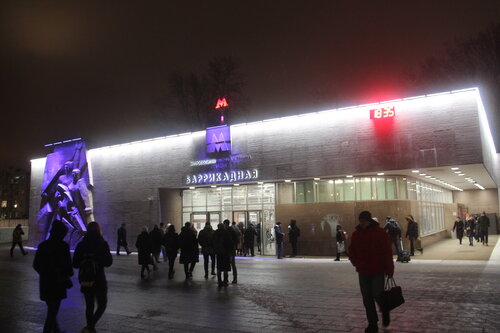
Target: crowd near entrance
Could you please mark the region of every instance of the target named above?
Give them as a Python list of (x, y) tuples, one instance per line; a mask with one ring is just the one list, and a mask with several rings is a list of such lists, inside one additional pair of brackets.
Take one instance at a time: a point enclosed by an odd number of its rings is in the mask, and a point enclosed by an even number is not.
[(275, 184), (256, 184), (250, 185), (215, 187), (191, 189), (182, 191), (183, 217), (183, 222), (191, 222), (196, 230), (200, 231), (205, 226), (205, 222), (209, 221), (213, 229), (217, 230), (217, 224), (221, 223), (226, 219), (236, 223), (239, 227), (246, 231), (251, 225), (255, 229), (254, 252), (257, 255), (275, 255), (275, 243), (274, 226), (276, 222), (275, 215)]

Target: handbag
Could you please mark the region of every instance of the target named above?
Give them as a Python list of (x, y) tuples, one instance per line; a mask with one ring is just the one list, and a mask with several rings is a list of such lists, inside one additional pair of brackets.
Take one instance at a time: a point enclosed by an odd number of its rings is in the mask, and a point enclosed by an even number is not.
[(405, 303), (405, 301), (402, 292), (402, 288), (399, 286), (397, 286), (393, 278), (388, 277), (385, 284), (384, 291), (381, 297), (381, 302), (385, 309), (386, 310), (390, 311)]
[(342, 253), (345, 252), (345, 246), (344, 242), (337, 242), (337, 251), (338, 253)]

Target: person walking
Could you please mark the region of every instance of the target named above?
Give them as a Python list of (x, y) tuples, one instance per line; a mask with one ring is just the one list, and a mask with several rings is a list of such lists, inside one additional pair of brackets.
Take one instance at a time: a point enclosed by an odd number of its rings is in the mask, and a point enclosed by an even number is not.
[[(216, 255), (217, 270), (217, 274), (218, 286), (219, 288), (228, 286), (228, 272), (231, 271), (231, 257), (234, 253), (234, 243), (227, 229), (223, 223), (219, 223), (216, 230), (213, 235), (213, 241), (214, 251)], [(221, 278), (223, 273), (223, 279)]]
[(151, 248), (152, 254), (156, 264), (160, 263), (159, 258), (161, 252), (162, 234), (158, 226), (159, 225), (154, 225), (153, 229), (150, 233)]
[(184, 227), (181, 230), (179, 237), (180, 254), (180, 258), (179, 262), (184, 265), (185, 279), (192, 279), (194, 268), (196, 264), (199, 260), (199, 253), (198, 244), (195, 232), (193, 230), (190, 222), (186, 222)]
[(147, 227), (143, 227), (142, 231), (137, 237), (135, 245), (138, 251), (138, 264), (141, 265), (141, 271), (140, 275), (143, 280), (146, 276), (144, 275), (146, 270), (149, 277), (150, 272), (149, 265), (153, 264), (153, 269), (157, 270), (156, 269), (156, 265), (154, 260), (152, 257), (152, 246), (151, 237), (148, 231)]
[(297, 246), (298, 238), (300, 235), (300, 230), (297, 226), (297, 224), (296, 220), (292, 219), (289, 226), (288, 225), (288, 230), (289, 240), (292, 247), (292, 252), (291, 257), (295, 257), (297, 254)]
[(68, 229), (61, 221), (57, 220), (52, 223), (49, 239), (39, 244), (34, 258), (33, 267), (40, 277), (39, 283), (40, 295), (40, 299), (47, 304), (47, 314), (44, 325), (43, 333), (61, 332), (57, 320), (57, 315), (60, 307), (61, 301), (67, 297), (66, 290), (72, 287), (72, 283), (70, 278), (73, 274), (71, 258), (68, 244), (63, 240), (67, 233)]
[(232, 242), (232, 249), (230, 252), (230, 261), (231, 269), (233, 277), (232, 284), (236, 284), (238, 280), (237, 279), (237, 270), (235, 260), (236, 253), (237, 247), (239, 243), (239, 237), (236, 230), (231, 226), (230, 225), (230, 221), (226, 219), (223, 223), (229, 235)]
[[(112, 265), (113, 261), (108, 244), (102, 236), (99, 224), (95, 222), (92, 222), (87, 225), (87, 232), (82, 240), (76, 247), (73, 258), (73, 267), (79, 269), (79, 278), (81, 286), (81, 292), (85, 295), (86, 311), (86, 319), (87, 325), (82, 332), (87, 333), (95, 332), (95, 327), (98, 321), (104, 313), (107, 306), (107, 283), (104, 268)], [(97, 303), (97, 308), (94, 313), (95, 304)]]
[[(409, 215), (406, 217), (407, 223), (408, 221), (406, 235), (405, 237), (410, 240), (410, 256), (414, 256), (415, 247), (415, 243), (417, 240), (419, 236), (419, 231), (418, 224), (414, 219), (412, 215)], [(418, 246), (417, 249), (419, 251), (423, 254), (423, 248), (420, 246)]]
[(213, 242), (213, 237), (214, 231), (211, 226), (210, 222), (206, 221), (204, 229), (199, 232), (198, 237), (198, 242), (202, 248), (202, 252), (204, 259), (204, 269), (205, 273), (204, 278), (208, 280), (209, 270), (209, 260), (211, 260), (211, 275), (216, 275), (215, 270), (215, 265), (216, 261)]
[(10, 255), (11, 259), (13, 256), (13, 252), (16, 245), (18, 245), (23, 255), (27, 255), (29, 253), (28, 252), (24, 250), (22, 243), (22, 235), (24, 235), (24, 232), (20, 223), (14, 228), (12, 236), (12, 245), (10, 251)]
[(127, 232), (125, 227), (125, 223), (123, 223), (117, 232), (117, 247), (116, 254), (120, 256), (120, 248), (123, 246), (128, 256), (132, 252), (128, 250), (127, 236)]
[(179, 249), (179, 235), (176, 233), (174, 225), (170, 224), (167, 229), (167, 231), (164, 236), (162, 242), (165, 249), (166, 258), (168, 258), (168, 263), (169, 267), (168, 278), (171, 279), (174, 277), (175, 270), (174, 269), (175, 260)]
[(340, 261), (340, 256), (343, 252), (344, 253), (348, 256), (347, 242), (347, 236), (346, 238), (347, 233), (343, 230), (341, 225), (337, 225), (336, 230), (336, 242), (337, 248), (336, 257), (335, 261)]
[(253, 258), (255, 255), (254, 247), (255, 239), (256, 235), (257, 237), (257, 233), (252, 223), (250, 223), (248, 227), (245, 231), (244, 237), (244, 241), (245, 255), (250, 254)]
[(452, 231), (456, 231), (456, 236), (459, 241), (459, 244), (462, 245), (462, 239), (464, 235), (464, 230), (465, 226), (463, 221), (458, 217), (456, 217), (456, 222), (455, 220), (454, 225)]
[(387, 234), (372, 217), (370, 212), (364, 211), (358, 217), (359, 223), (351, 238), (349, 249), (349, 257), (352, 264), (358, 273), (360, 289), (369, 325), (365, 330), (366, 333), (378, 332), (378, 319), (375, 302), (377, 302), (382, 313), (383, 322), (383, 326), (387, 327), (390, 323), (390, 312), (381, 303), (381, 296), (384, 290), (385, 275), (391, 279), (394, 273), (394, 266), (391, 245)]
[(469, 246), (473, 246), (474, 235), (475, 227), (475, 221), (473, 217), (469, 214), (467, 212), (466, 216), (466, 220), (464, 226), (465, 226), (466, 236), (468, 237), (469, 241)]
[(392, 218), (388, 216), (386, 225), (384, 226), (384, 230), (388, 233), (390, 241), (393, 244), (396, 251), (398, 262), (400, 259), (401, 252), (400, 248), (401, 230), (397, 221)]
[(488, 230), (490, 225), (490, 221), (485, 212), (484, 213), (484, 210), (479, 218), (478, 223), (480, 231), (480, 237), (482, 244), (483, 245), (488, 246)]
[(161, 222), (159, 226), (159, 228), (161, 236), (161, 253), (163, 258), (163, 262), (167, 262), (167, 257), (165, 248), (163, 244), (163, 239), (166, 232), (166, 228), (163, 222)]
[(277, 259), (282, 259), (283, 257), (283, 244), (284, 234), (282, 231), (281, 226), (281, 222), (278, 221), (275, 226), (274, 228), (276, 244), (276, 251)]

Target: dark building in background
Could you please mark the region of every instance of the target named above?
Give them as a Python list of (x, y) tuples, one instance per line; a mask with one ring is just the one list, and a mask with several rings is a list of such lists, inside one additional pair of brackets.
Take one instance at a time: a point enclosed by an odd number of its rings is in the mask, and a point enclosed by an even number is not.
[(28, 219), (29, 203), (29, 184), (30, 174), (27, 170), (20, 168), (15, 168), (11, 167), (11, 168), (0, 170), (0, 219)]

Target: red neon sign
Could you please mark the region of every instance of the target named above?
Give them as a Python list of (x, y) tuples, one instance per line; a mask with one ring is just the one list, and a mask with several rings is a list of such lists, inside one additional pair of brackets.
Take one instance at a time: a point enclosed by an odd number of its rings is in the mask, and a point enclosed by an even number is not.
[(215, 109), (219, 109), (222, 108), (227, 107), (229, 106), (227, 102), (225, 97), (224, 96), (221, 100), (220, 97), (217, 101), (215, 108)]
[(390, 118), (395, 117), (395, 108), (394, 106), (390, 106), (388, 107), (383, 107), (375, 109), (371, 109), (370, 112), (370, 119), (377, 119)]

